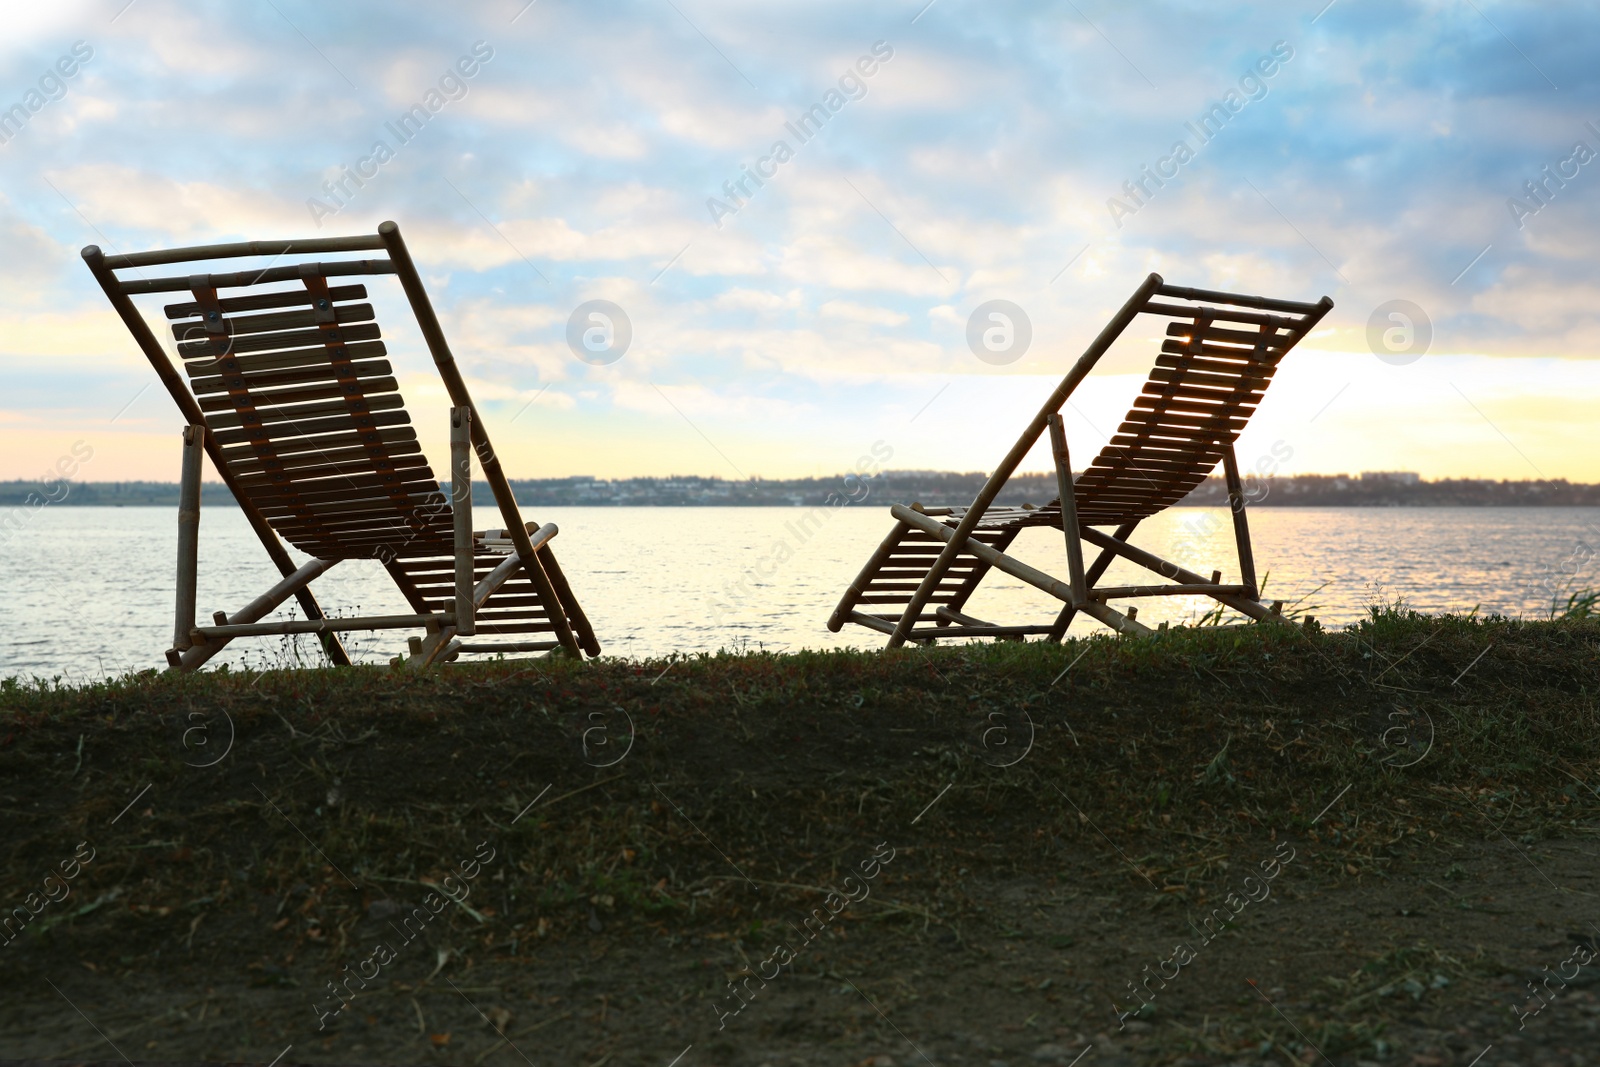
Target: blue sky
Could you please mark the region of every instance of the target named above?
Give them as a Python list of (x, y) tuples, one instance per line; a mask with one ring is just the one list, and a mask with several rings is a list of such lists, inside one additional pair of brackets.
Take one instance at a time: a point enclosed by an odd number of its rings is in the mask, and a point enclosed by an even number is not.
[[(1102, 1), (894, 3), (507, 0), (466, 4), (96, 1), (13, 11), (0, 53), (0, 108), (43, 101), (0, 149), (0, 477), (37, 477), (80, 440), (96, 451), (80, 478), (177, 478), (179, 417), (77, 256), (87, 242), (122, 251), (204, 242), (369, 232), (384, 218), (400, 223), (512, 476), (697, 474), (785, 476), (840, 473), (882, 441), (892, 468), (987, 469), (1124, 297), (1153, 269), (1174, 283), (1337, 302), (1324, 324), (1288, 361), (1240, 448), (1245, 459), (1287, 445), (1284, 474), (1406, 468), (1428, 475), (1600, 479), (1595, 437), (1600, 166), (1574, 149), (1600, 150), (1593, 5), (1472, 3), (1116, 4)], [(1154, 330), (1135, 327), (1068, 409), (1074, 454), (1087, 455), (1115, 426), (1151, 360)], [(392, 279), (371, 285), (409, 404), (429, 452), (443, 455), (445, 401)], [(573, 308), (600, 298), (626, 309), (634, 335), (621, 359), (599, 366), (576, 359), (565, 341)], [(1033, 325), (1028, 352), (1004, 366), (979, 361), (965, 339), (974, 308), (996, 298), (1020, 305)], [(1399, 299), (1420, 307), (1432, 329), (1425, 355), (1386, 363), (1368, 345), (1373, 310)], [(382, 140), (393, 155), (346, 198), (323, 190)], [(434, 91), (438, 112), (405, 144), (386, 126)], [(825, 126), (803, 143), (785, 124), (832, 102)], [(1188, 127), (1220, 103), (1228, 121), (1203, 145)], [(736, 203), (723, 187), (759, 165), (770, 177)], [(54, 72), (78, 42), (93, 53), (67, 79)], [(1145, 166), (1176, 175), (1129, 197)], [(1180, 137), (1193, 157), (1171, 163)]]

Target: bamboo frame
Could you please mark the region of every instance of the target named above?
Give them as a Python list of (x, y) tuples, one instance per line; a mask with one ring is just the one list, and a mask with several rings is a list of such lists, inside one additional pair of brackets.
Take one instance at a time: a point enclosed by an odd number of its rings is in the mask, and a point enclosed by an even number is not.
[(456, 630), (460, 636), (475, 635), (475, 615), (474, 581), (475, 561), (471, 512), (472, 500), (470, 444), (472, 413), (469, 407), (452, 408), (450, 432), (454, 570), (454, 594)]
[[(302, 275), (299, 267), (270, 267), (263, 270), (192, 276), (145, 279), (121, 283), (122, 291), (129, 295), (146, 295), (156, 293), (189, 291), (197, 281), (209, 288), (226, 288), (299, 279)], [(317, 276), (326, 277), (358, 276), (395, 273), (392, 263), (380, 261), (369, 261), (317, 263), (313, 265)]]
[[(426, 625), (422, 665), (480, 649), (458, 639), (475, 634), (477, 610), (520, 571), (543, 604), (557, 646), (578, 657), (599, 654), (600, 644), (548, 545), (557, 528), (523, 523), (513, 493), (456, 364), (415, 265), (396, 225), (385, 221), (374, 234), (292, 241), (235, 242), (111, 255), (92, 245), (82, 249), (85, 262), (187, 422), (182, 501), (180, 505), (179, 571), (173, 645), (167, 656), (174, 669), (195, 670), (236, 637), (292, 633), (317, 633), (330, 660), (340, 666), (351, 662), (336, 632)], [(385, 524), (360, 517), (383, 508), (342, 508), (330, 497), (313, 513), (295, 489), (295, 471), (306, 467), (299, 447), (288, 449), (277, 462), (263, 466), (245, 455), (240, 442), (252, 440), (248, 430), (263, 424), (223, 413), (226, 433), (209, 431), (204, 409), (132, 300), (132, 295), (190, 291), (202, 307), (216, 307), (216, 289), (304, 279), (318, 323), (335, 332), (331, 347), (344, 345), (324, 278), (395, 274), (452, 402), (452, 521), (453, 591), (443, 612), (425, 611), (423, 593), (399, 560), (386, 560), (386, 567), (417, 614), (330, 619), (321, 609), (309, 585), (338, 559), (316, 559), (296, 567), (273, 524), (285, 523), (313, 542), (338, 541), (341, 528), (354, 530), (353, 547), (365, 546)], [(213, 626), (195, 626), (199, 457), (203, 447), (282, 577), (274, 586), (231, 617), (219, 612)], [(471, 455), (474, 450), (504, 520), (512, 554), (483, 581), (473, 584), (481, 538), (471, 530)], [(115, 271), (229, 258), (379, 252), (387, 257), (269, 265), (259, 270), (121, 280)], [(300, 603), (305, 619), (265, 623), (258, 621), (292, 596)], [(389, 441), (391, 415), (366, 420), (363, 441)], [(261, 470), (280, 470), (267, 505), (258, 505)], [(495, 645), (494, 650), (549, 650), (550, 641), (514, 641)], [(400, 466), (421, 469), (426, 465), (415, 445), (398, 451), (417, 460)], [(367, 447), (352, 437), (350, 453)], [(401, 410), (398, 398), (380, 410)], [(358, 332), (351, 339), (351, 352), (362, 343)], [(399, 480), (392, 493), (410, 493)], [(240, 452), (239, 473), (229, 460)], [(379, 406), (355, 409), (370, 416)]]
[(464, 653), (529, 652), (547, 652), (561, 647), (557, 641), (511, 641), (509, 642), (459, 642), (456, 651)]
[(316, 620), (280, 620), (272, 622), (213, 625), (193, 627), (192, 633), (202, 639), (303, 634), (315, 634), (343, 631), (411, 628), (425, 626), (442, 631), (454, 617), (448, 614), (403, 614), (401, 615), (333, 617)]
[(1230, 444), (1223, 457), (1225, 478), (1236, 543), (1240, 573), (1250, 599), (1258, 601), (1259, 595), (1253, 554), (1245, 512), (1247, 504), (1240, 477), (1234, 448)]
[(1086, 602), (1089, 598), (1080, 539), (1078, 535), (1079, 525), (1069, 452), (1061, 415), (1057, 412), (1049, 415), (1048, 422), (1063, 517), (1063, 526), (1070, 585), (1074, 602)]
[(198, 559), (198, 535), (201, 499), (202, 455), (207, 431), (203, 424), (190, 425), (184, 429), (178, 529), (175, 624), (173, 648), (168, 654), (169, 663), (192, 645), (190, 631), (194, 628), (196, 611)]
[[(1167, 285), (1159, 274), (1150, 274), (1090, 343), (965, 509), (892, 506), (895, 525), (845, 592), (827, 623), (834, 632), (850, 621), (888, 635), (888, 647), (955, 636), (1013, 637), (1037, 631), (1058, 642), (1080, 610), (1122, 633), (1152, 633), (1136, 620), (1137, 609), (1111, 610), (1106, 600), (1171, 595), (1206, 595), (1256, 620), (1281, 620), (1278, 605), (1261, 604), (1245, 510), (1246, 502), (1232, 444), (1269, 385), (1274, 367), (1333, 307), (1329, 297), (1310, 303)], [(1111, 346), (1141, 312), (1171, 318), (1156, 369), (1113, 442), (1083, 475), (1074, 477), (1061, 409)], [(1242, 581), (1224, 584), (1218, 571), (1208, 579), (1127, 543), (1142, 519), (1174, 503), (1221, 459), (1227, 483)], [(1056, 475), (1067, 568), (1066, 583), (1020, 562), (1004, 551), (1021, 528), (1047, 521), (1010, 508), (985, 525), (996, 497), (1047, 429)], [(1053, 624), (1037, 627), (987, 624), (959, 610), (988, 568), (998, 569), (1063, 601)], [(913, 530), (944, 542), (896, 617), (857, 610), (858, 604), (899, 602), (906, 578), (879, 578), (887, 568), (919, 567), (918, 553), (904, 551)], [(1129, 559), (1169, 580), (1168, 584), (1099, 587), (1099, 581), (1117, 558)], [(945, 580), (959, 559), (968, 577), (954, 588)], [(1085, 569), (1082, 542), (1100, 549), (1095, 562)], [(934, 627), (922, 627), (933, 604)], [(1127, 485), (1132, 477), (1142, 477), (1147, 485)], [(1095, 528), (1116, 525), (1114, 535)], [(1216, 306), (1185, 306), (1173, 300)]]

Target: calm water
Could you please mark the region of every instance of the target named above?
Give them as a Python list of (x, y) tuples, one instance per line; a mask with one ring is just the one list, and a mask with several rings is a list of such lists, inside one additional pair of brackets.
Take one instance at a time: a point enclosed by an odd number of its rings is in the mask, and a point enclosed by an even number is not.
[[(637, 657), (726, 648), (879, 647), (883, 638), (854, 626), (834, 635), (824, 625), (838, 597), (888, 528), (887, 507), (857, 507), (832, 514), (819, 533), (803, 541), (793, 530), (803, 508), (551, 508), (526, 515), (561, 527), (553, 545), (608, 654)], [(1580, 539), (1600, 547), (1600, 509), (1273, 509), (1251, 511), (1258, 571), (1269, 572), (1268, 595), (1303, 602), (1328, 625), (1360, 618), (1368, 604), (1400, 596), (1419, 610), (1492, 612), (1543, 617), (1557, 588), (1600, 586), (1600, 567), (1579, 548)], [(6, 624), (0, 628), (0, 673), (82, 680), (131, 668), (162, 667), (172, 633), (176, 509), (45, 507), (7, 538), (1, 526), (0, 579)], [(279, 577), (239, 513), (219, 508), (202, 514), (198, 616), (239, 608)], [(1203, 573), (1222, 568), (1225, 582), (1238, 580), (1226, 510), (1183, 508), (1168, 511), (1142, 526), (1138, 543)], [(342, 563), (313, 585), (324, 608), (335, 614), (410, 611), (377, 563)], [(997, 623), (1049, 621), (1057, 609), (1054, 600), (994, 573), (967, 610)], [(1064, 577), (1064, 550), (1058, 533), (1029, 529), (1013, 550), (1024, 560)], [(284, 638), (238, 640), (213, 662), (255, 666), (282, 660)], [(405, 631), (348, 635), (347, 646), (363, 660), (381, 662), (405, 648)], [(1141, 621), (1190, 620), (1211, 602), (1198, 600), (1142, 600)], [(1106, 579), (1116, 585), (1146, 580), (1145, 571), (1119, 564)], [(497, 511), (478, 508), (477, 528), (501, 526)], [(1072, 632), (1087, 633), (1099, 625), (1079, 618)]]

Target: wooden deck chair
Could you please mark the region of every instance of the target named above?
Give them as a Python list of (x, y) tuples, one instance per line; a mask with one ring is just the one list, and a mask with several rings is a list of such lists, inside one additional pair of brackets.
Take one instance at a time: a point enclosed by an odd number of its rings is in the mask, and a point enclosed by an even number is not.
[[(184, 432), (174, 642), (166, 657), (174, 669), (195, 670), (236, 637), (316, 633), (333, 664), (350, 663), (338, 632), (415, 628), (406, 665), (423, 666), (466, 654), (564, 649), (575, 656), (599, 654), (598, 643), (549, 546), (557, 527), (525, 523), (397, 225), (384, 221), (375, 235), (224, 244), (108, 256), (91, 244), (81, 254), (189, 424)], [(451, 494), (444, 493), (416, 443), (364, 284), (330, 284), (331, 279), (396, 274), (450, 398)], [(202, 450), (228, 487), (283, 578), (234, 614), (215, 613), (212, 626), (194, 622)], [(342, 560), (380, 559), (415, 614), (330, 618), (320, 609), (309, 583)], [(160, 293), (186, 293), (185, 301), (164, 307), (188, 381), (177, 371), (132, 297)], [(475, 533), (471, 527), (471, 451), (475, 450), (506, 529)], [(149, 279), (141, 268), (236, 258), (269, 257), (265, 266), (228, 273), (193, 273)], [(293, 595), (305, 619), (259, 621)], [(297, 568), (279, 537), (313, 558)], [(336, 253), (385, 253), (382, 258), (315, 259)]]
[[(895, 525), (847, 590), (829, 620), (830, 631), (852, 622), (888, 635), (889, 647), (944, 638), (992, 636), (1017, 640), (1033, 636), (1060, 641), (1076, 612), (1084, 613), (1122, 633), (1148, 633), (1133, 607), (1117, 612), (1107, 601), (1152, 596), (1204, 594), (1259, 621), (1274, 618), (1280, 606), (1261, 603), (1245, 514), (1246, 501), (1232, 445), (1261, 398), (1280, 360), (1333, 306), (1327, 296), (1313, 304), (1170, 286), (1152, 273), (1078, 360), (968, 507), (893, 506)], [(1171, 319), (1149, 380), (1117, 433), (1083, 474), (1074, 480), (1060, 410), (1097, 362), (1140, 313)], [(1208, 578), (1127, 543), (1137, 524), (1179, 501), (1207, 477), (1219, 461), (1223, 464), (1237, 544), (1240, 581), (1225, 585), (1217, 571)], [(1064, 602), (1054, 622), (1000, 626), (968, 615), (963, 609), (985, 575), (996, 568)], [(1044, 507), (994, 507), (992, 501), (1048, 428), (1060, 496)], [(1067, 581), (1060, 580), (1006, 554), (1022, 528), (1048, 526), (1065, 531)], [(1117, 556), (1130, 560), (1166, 580), (1148, 585), (1109, 587), (1097, 584)], [(1100, 552), (1085, 568), (1084, 542)]]

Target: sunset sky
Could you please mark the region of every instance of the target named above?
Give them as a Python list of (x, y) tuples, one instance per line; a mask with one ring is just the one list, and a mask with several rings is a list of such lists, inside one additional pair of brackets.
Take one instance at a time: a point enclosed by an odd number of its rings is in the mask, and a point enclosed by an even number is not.
[[(38, 478), (80, 440), (94, 449), (83, 480), (178, 479), (180, 417), (78, 257), (86, 243), (122, 252), (185, 244), (371, 232), (385, 218), (400, 223), (511, 476), (802, 476), (844, 472), (878, 443), (892, 468), (989, 469), (1105, 320), (1151, 270), (1178, 284), (1336, 303), (1322, 327), (1290, 356), (1240, 448), (1245, 464), (1278, 445), (1285, 474), (1402, 469), (1433, 477), (1600, 479), (1595, 413), (1600, 402), (1600, 101), (1593, 5), (1342, 0), (1287, 4), (1052, 2), (818, 2), (476, 0), (469, 4), (64, 0), (9, 9), (1, 63), (0, 143), (0, 478)], [(441, 470), (448, 405), (393, 278), (370, 282), (414, 422)], [(1068, 409), (1073, 452), (1085, 456), (1113, 429), (1153, 357), (1157, 323), (1137, 324)], [(579, 304), (603, 298), (626, 310), (634, 336), (620, 360), (591, 365), (568, 350), (568, 319)], [(986, 364), (967, 346), (968, 317), (994, 298), (1018, 304), (1032, 321), (1032, 345), (1015, 363)], [(1369, 345), (1369, 319), (1396, 299), (1421, 308), (1432, 338), (1421, 358), (1380, 360)], [(415, 104), (431, 116), (407, 141), (392, 126)]]

